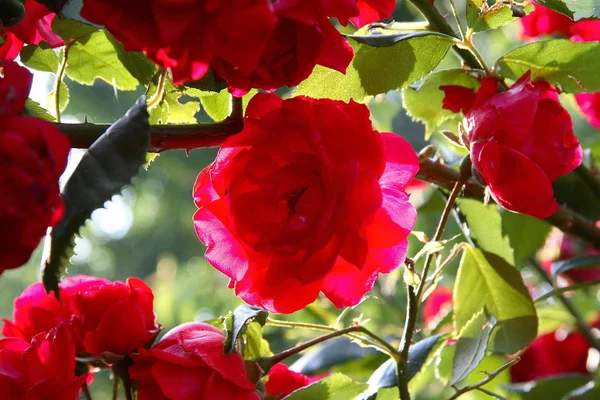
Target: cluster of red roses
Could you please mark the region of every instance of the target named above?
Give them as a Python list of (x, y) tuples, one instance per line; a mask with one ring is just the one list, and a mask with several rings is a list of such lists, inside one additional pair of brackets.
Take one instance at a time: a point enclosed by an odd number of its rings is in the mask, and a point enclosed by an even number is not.
[(85, 0), (82, 15), (89, 20), (104, 26), (129, 50), (142, 50), (158, 65), (171, 70), (176, 84), (201, 78), (211, 67), (216, 74), (227, 82), (233, 94), (242, 95), (252, 88), (271, 90), (284, 86), (294, 86), (307, 78), (317, 64), (344, 72), (353, 57), (353, 50), (328, 19), (336, 18), (345, 25), (349, 20), (358, 26), (374, 21), (390, 17), (395, 7), (395, 0), (289, 0), (283, 1), (261, 0), (240, 0), (232, 7), (229, 1), (209, 1), (199, 0), (174, 3), (166, 0), (141, 0), (124, 3), (118, 0)]
[[(126, 283), (87, 276), (65, 278), (60, 284), (60, 302), (54, 293), (47, 294), (39, 282), (28, 287), (15, 301), (12, 321), (5, 320), (0, 341), (0, 386), (5, 399), (76, 399), (84, 383), (92, 383), (92, 374), (88, 372), (88, 365), (96, 367), (119, 365), (129, 366), (128, 376), (137, 386), (139, 400), (158, 400), (200, 398), (208, 394), (213, 398), (260, 400), (254, 383), (247, 376), (244, 361), (238, 353), (224, 355), (224, 334), (216, 328), (202, 323), (187, 323), (174, 328), (153, 344), (160, 330), (153, 311), (153, 295), (151, 289), (141, 280), (131, 277)], [(266, 393), (277, 398), (316, 380), (288, 370), (284, 365), (277, 365), (269, 372)]]
[[(535, 11), (521, 19), (522, 33), (522, 38), (536, 38), (545, 35), (553, 35), (566, 37), (573, 41), (580, 42), (600, 41), (600, 20), (594, 19), (583, 19), (575, 22), (566, 16), (540, 5), (536, 5)], [(600, 129), (600, 92), (596, 93), (580, 93), (575, 95), (576, 100), (582, 112), (591, 125)]]

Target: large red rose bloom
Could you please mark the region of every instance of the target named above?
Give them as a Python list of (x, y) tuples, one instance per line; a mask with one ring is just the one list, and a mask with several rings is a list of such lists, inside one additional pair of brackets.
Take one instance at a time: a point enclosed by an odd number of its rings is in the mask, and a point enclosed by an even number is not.
[(370, 290), (379, 274), (391, 272), (404, 261), (407, 250), (407, 237), (415, 221), (416, 212), (404, 190), (415, 175), (419, 166), (415, 151), (403, 138), (390, 133), (380, 133), (373, 130), (367, 107), (358, 103), (296, 98), (285, 101), (274, 95), (259, 94), (249, 103), (243, 132), (226, 140), (218, 154), (216, 161), (200, 173), (193, 190), (194, 200), (199, 209), (193, 217), (198, 238), (207, 246), (206, 258), (216, 268), (231, 278), (231, 285), (246, 302), (263, 307), (273, 312), (288, 313), (298, 310), (315, 300), (321, 290), (338, 307), (354, 305)]

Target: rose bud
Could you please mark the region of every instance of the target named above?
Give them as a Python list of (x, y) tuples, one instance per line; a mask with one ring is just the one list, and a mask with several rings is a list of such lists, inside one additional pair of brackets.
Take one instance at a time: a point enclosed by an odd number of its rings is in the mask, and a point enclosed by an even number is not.
[(149, 350), (140, 349), (139, 354), (132, 354), (133, 365), (129, 369), (130, 378), (137, 380), (138, 400), (169, 400), (211, 398), (226, 400), (260, 400), (260, 396), (255, 390), (254, 385), (247, 377), (243, 358), (238, 353), (224, 354), (224, 334), (215, 327), (201, 323), (186, 323), (167, 332), (164, 337)]
[(582, 163), (582, 149), (573, 132), (573, 125), (569, 114), (559, 103), (557, 90), (545, 81), (531, 82), (528, 72), (506, 91), (498, 93), (498, 81), (494, 78), (483, 78), (481, 87), (470, 104), (462, 99), (459, 104), (455, 101), (466, 88), (457, 86), (440, 86), (445, 93), (444, 108), (455, 111), (462, 108), (464, 115), (463, 125), (473, 165), (479, 178), (486, 184), (492, 197), (506, 209), (540, 218), (549, 217), (560, 208), (554, 196), (552, 184), (559, 176), (567, 174)]
[(309, 376), (290, 370), (286, 364), (278, 363), (273, 366), (269, 371), (267, 375), (267, 380), (265, 384), (265, 390), (270, 399), (275, 400), (283, 399), (296, 390), (316, 382), (328, 376), (330, 374), (321, 374), (314, 376)]

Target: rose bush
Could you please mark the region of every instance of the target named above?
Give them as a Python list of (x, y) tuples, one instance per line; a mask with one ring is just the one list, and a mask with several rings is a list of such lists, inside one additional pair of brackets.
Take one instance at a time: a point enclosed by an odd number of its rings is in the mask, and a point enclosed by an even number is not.
[(62, 210), (62, 201), (59, 195), (58, 180), (65, 168), (70, 147), (69, 140), (56, 128), (51, 123), (29, 116), (19, 115), (23, 110), (32, 82), (32, 74), (24, 68), (11, 61), (1, 61), (3, 76), (0, 80), (0, 194), (0, 225), (13, 228), (0, 231), (0, 274), (3, 270), (19, 267), (28, 260), (44, 235), (48, 226), (54, 226), (60, 218)]
[(53, 47), (61, 46), (63, 42), (61, 38), (53, 33), (51, 26), (52, 21), (55, 16), (47, 7), (35, 1), (31, 0), (24, 3), (25, 13), (24, 19), (19, 23), (10, 27), (5, 27), (4, 32), (4, 38), (5, 42), (0, 46), (0, 59), (14, 60), (22, 49), (24, 44), (39, 44), (43, 41)]
[(254, 384), (246, 377), (246, 369), (242, 357), (236, 353), (225, 355), (223, 344), (225, 337), (217, 328), (203, 323), (186, 323), (171, 330), (149, 350), (141, 349), (139, 354), (132, 355), (133, 364), (129, 369), (130, 377), (138, 381), (138, 400), (180, 400), (204, 398), (247, 400), (261, 400), (254, 388)]
[(570, 29), (574, 22), (568, 17), (539, 4), (535, 3), (535, 7), (534, 11), (520, 19), (521, 29), (521, 38), (536, 38), (545, 35), (561, 35), (566, 37), (570, 36)]
[[(539, 253), (539, 260), (546, 271), (550, 274), (552, 269), (552, 264), (557, 261), (568, 260), (576, 257), (587, 256), (596, 256), (600, 255), (599, 251), (585, 242), (573, 237), (558, 230), (553, 230), (548, 237), (544, 246)], [(575, 282), (590, 282), (600, 280), (600, 265), (595, 268), (578, 268), (567, 271), (561, 275)]]
[(531, 82), (527, 73), (505, 92), (498, 92), (498, 81), (493, 78), (484, 78), (477, 94), (467, 98), (463, 93), (469, 89), (458, 86), (440, 86), (445, 93), (444, 108), (454, 111), (462, 109), (464, 113), (463, 125), (473, 164), (478, 176), (488, 187), (492, 197), (506, 209), (542, 218), (551, 216), (559, 207), (554, 196), (552, 184), (557, 177), (568, 173), (580, 165), (582, 158), (582, 148), (573, 133), (573, 125), (569, 114), (559, 102), (557, 90), (547, 82), (541, 81)]
[(398, 135), (373, 131), (367, 107), (360, 104), (302, 98), (283, 100), (274, 95), (259, 94), (249, 103), (243, 132), (230, 138), (223, 144), (216, 161), (200, 173), (193, 189), (194, 200), (199, 209), (193, 217), (199, 239), (207, 246), (206, 259), (216, 268), (231, 278), (231, 284), (239, 296), (247, 302), (275, 312), (289, 313), (300, 309), (314, 301), (321, 290), (338, 307), (355, 305), (370, 288), (379, 274), (392, 271), (404, 261), (407, 250), (407, 236), (414, 224), (416, 213), (404, 190), (418, 170), (418, 158), (411, 146)]
[(61, 325), (47, 332), (43, 332), (37, 335), (29, 342), (22, 339), (13, 337), (0, 339), (0, 387), (2, 391), (2, 397), (9, 400), (76, 400), (80, 389), (85, 380), (85, 376), (75, 377), (75, 350), (67, 329)]

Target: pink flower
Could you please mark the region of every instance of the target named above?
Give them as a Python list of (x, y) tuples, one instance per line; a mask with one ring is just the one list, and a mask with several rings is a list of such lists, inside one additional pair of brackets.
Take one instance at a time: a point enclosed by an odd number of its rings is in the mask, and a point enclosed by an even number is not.
[(423, 319), (426, 325), (433, 323), (439, 323), (440, 319), (447, 315), (452, 306), (452, 290), (443, 286), (437, 286), (425, 301), (422, 313)]
[(228, 400), (260, 400), (260, 397), (247, 377), (244, 361), (240, 355), (236, 353), (225, 355), (223, 345), (225, 337), (217, 328), (203, 323), (187, 323), (174, 328), (149, 350), (140, 349), (140, 355), (132, 354), (133, 364), (129, 369), (130, 377), (138, 382), (138, 400), (186, 400), (206, 398)]
[(570, 116), (560, 103), (556, 89), (545, 81), (530, 82), (528, 72), (506, 91), (498, 93), (498, 82), (493, 78), (485, 78), (471, 105), (466, 103), (453, 104), (453, 99), (460, 97), (456, 94), (464, 91), (465, 87), (451, 86), (440, 87), (446, 94), (444, 108), (452, 110), (463, 109), (465, 117), (463, 123), (471, 155), (471, 160), (481, 180), (487, 185), (492, 196), (497, 202), (508, 210), (528, 214), (538, 218), (546, 218), (556, 212), (559, 206), (555, 199), (552, 184), (557, 177), (569, 173), (582, 162), (582, 149), (574, 133)]
[(418, 159), (412, 147), (398, 135), (373, 131), (366, 106), (352, 102), (298, 98), (283, 100), (274, 95), (258, 94), (248, 105), (244, 131), (230, 138), (223, 144), (215, 162), (201, 172), (194, 187), (194, 200), (199, 209), (193, 217), (199, 239), (207, 246), (206, 259), (216, 268), (231, 278), (231, 286), (247, 302), (275, 312), (288, 313), (298, 310), (315, 300), (321, 290), (338, 307), (354, 305), (370, 290), (379, 274), (393, 271), (404, 261), (407, 250), (407, 236), (415, 222), (416, 212), (404, 190), (419, 169)]

